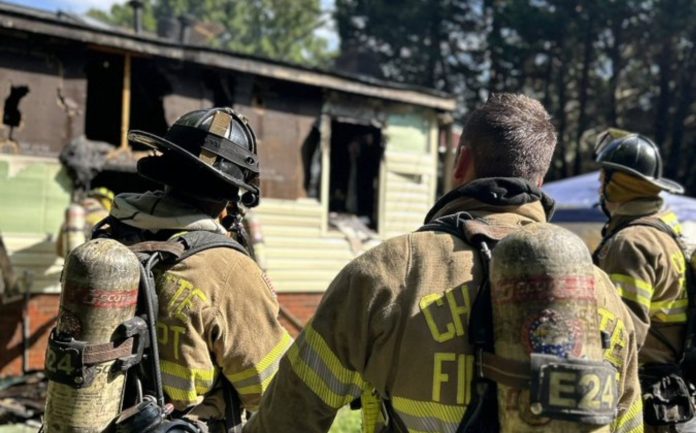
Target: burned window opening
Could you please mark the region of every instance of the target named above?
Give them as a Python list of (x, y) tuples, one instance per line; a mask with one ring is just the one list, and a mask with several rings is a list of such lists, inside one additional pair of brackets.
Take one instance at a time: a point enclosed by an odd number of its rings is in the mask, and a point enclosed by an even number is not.
[(91, 52), (86, 66), (87, 86), (87, 98), (85, 116), (85, 134), (88, 139), (98, 141), (104, 141), (116, 146), (120, 144), (121, 130), (121, 115), (123, 80), (124, 60), (122, 56), (107, 53)]
[(251, 106), (257, 108), (265, 108), (265, 95), (266, 89), (261, 85), (258, 82), (254, 81), (252, 89), (252, 95)]
[(304, 179), (303, 186), (305, 190), (307, 197), (320, 199), (322, 161), (321, 154), (321, 149), (320, 134), (318, 122), (315, 122), (304, 141), (301, 148), (303, 165)]
[[(131, 97), (129, 129), (144, 130), (160, 136), (164, 135), (168, 128), (164, 105), (164, 97), (172, 93), (172, 85), (156, 63), (148, 59), (133, 59), (132, 68)], [(148, 150), (145, 146), (136, 144), (131, 146), (135, 151)]]
[(8, 139), (13, 142), (13, 134), (16, 127), (20, 126), (22, 118), (22, 114), (19, 108), (19, 104), (22, 98), (24, 98), (29, 92), (29, 87), (25, 85), (18, 86), (10, 86), (10, 93), (6, 99), (5, 98), (3, 113), (3, 124), (9, 126), (9, 132)]
[(378, 212), (378, 193), (380, 164), (384, 150), (381, 129), (370, 126), (333, 121), (331, 128), (331, 137), (329, 193), (329, 211), (333, 212), (354, 214), (363, 220), (367, 226), (373, 229), (377, 229)]
[(213, 102), (214, 106), (233, 106), (235, 102), (235, 91), (236, 83), (234, 77), (223, 73), (209, 72), (205, 81), (207, 87), (212, 90), (213, 96)]

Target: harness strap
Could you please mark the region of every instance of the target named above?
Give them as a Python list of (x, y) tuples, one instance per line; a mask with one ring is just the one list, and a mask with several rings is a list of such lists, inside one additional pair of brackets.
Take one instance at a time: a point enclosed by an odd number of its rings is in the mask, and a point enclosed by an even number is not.
[(86, 364), (96, 364), (123, 358), (131, 355), (133, 350), (134, 337), (130, 337), (121, 341), (93, 344), (88, 344), (85, 348), (83, 354), (83, 362)]
[(504, 358), (489, 352), (483, 352), (480, 357), (479, 363), (484, 377), (506, 386), (519, 389), (524, 389), (529, 388), (531, 377), (531, 366), (529, 362), (519, 361)]
[(481, 285), (472, 304), (468, 326), (469, 343), (474, 347), (476, 360), (478, 367), (477, 375), (471, 380), (470, 384), (472, 399), (457, 429), (457, 433), (482, 433), (499, 431), (498, 418), (492, 414), (497, 413), (497, 396), (495, 382), (484, 374), (483, 367), (483, 355), (494, 351), (494, 341), (492, 321), (492, 309), (488, 273), (491, 254), (490, 248), (509, 233), (509, 228), (490, 226), (485, 220), (477, 219), (467, 212), (459, 212), (430, 221), (417, 231), (436, 231), (448, 233), (460, 239), (478, 250), (482, 273)]
[[(221, 234), (201, 231), (175, 233), (171, 238), (165, 241), (153, 240), (141, 240), (128, 246), (140, 258), (142, 266), (141, 272), (142, 289), (150, 323), (151, 335), (155, 336), (154, 325), (156, 318), (158, 298), (151, 269), (161, 263), (167, 266), (171, 266), (205, 250), (216, 248), (229, 248), (248, 256), (247, 250), (238, 242)], [(224, 399), (226, 404), (225, 424), (227, 432), (237, 432), (241, 423), (241, 413), (238, 409), (241, 405), (239, 396), (229, 381), (222, 374)], [(151, 349), (153, 353), (152, 367), (158, 400), (163, 404), (161, 386), (161, 374), (159, 370), (159, 357), (156, 345), (152, 345)], [(131, 239), (138, 239), (137, 234), (131, 233), (127, 229), (122, 231), (129, 233)]]
[(139, 243), (129, 246), (130, 250), (137, 254), (143, 253), (146, 254), (152, 254), (157, 252), (161, 252), (169, 254), (177, 259), (184, 254), (185, 247), (182, 243), (173, 241), (144, 241)]

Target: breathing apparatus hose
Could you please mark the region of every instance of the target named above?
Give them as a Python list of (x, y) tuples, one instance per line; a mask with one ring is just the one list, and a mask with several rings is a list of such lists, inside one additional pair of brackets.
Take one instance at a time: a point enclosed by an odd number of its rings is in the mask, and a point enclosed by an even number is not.
[(161, 374), (160, 362), (156, 326), (155, 298), (156, 294), (155, 289), (153, 284), (154, 280), (152, 273), (152, 269), (160, 260), (160, 253), (156, 253), (151, 255), (144, 266), (141, 266), (141, 278), (143, 282), (146, 311), (152, 358), (151, 362), (152, 374), (156, 393), (157, 403), (160, 407), (164, 407), (165, 402), (164, 398)]

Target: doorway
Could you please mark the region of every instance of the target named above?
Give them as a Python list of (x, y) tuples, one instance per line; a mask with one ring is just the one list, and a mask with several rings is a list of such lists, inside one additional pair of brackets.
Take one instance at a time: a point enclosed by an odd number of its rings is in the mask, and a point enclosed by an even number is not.
[(378, 215), (379, 181), (380, 166), (384, 150), (384, 146), (381, 130), (373, 126), (365, 125), (343, 121), (333, 120), (331, 127), (329, 182), (329, 211), (333, 212), (357, 215), (370, 229), (377, 230)]

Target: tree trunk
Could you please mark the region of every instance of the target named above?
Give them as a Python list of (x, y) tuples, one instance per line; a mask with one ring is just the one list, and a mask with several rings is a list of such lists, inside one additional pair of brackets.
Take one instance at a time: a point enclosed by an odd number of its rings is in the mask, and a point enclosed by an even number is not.
[(554, 59), (552, 49), (547, 53), (548, 57), (546, 68), (544, 75), (544, 91), (543, 104), (546, 109), (549, 110), (551, 103), (551, 94), (553, 74), (553, 61)]
[(667, 30), (661, 45), (661, 50), (658, 57), (659, 77), (659, 94), (656, 106), (655, 129), (654, 137), (656, 143), (659, 147), (664, 149), (665, 144), (664, 142), (667, 137), (669, 123), (670, 109), (672, 101), (672, 93), (670, 83), (673, 77), (673, 31)]
[(432, 1), (431, 13), (428, 31), (429, 46), (424, 42), (424, 48), (428, 54), (427, 57), (428, 60), (426, 74), (426, 85), (432, 88), (436, 88), (436, 84), (437, 80), (436, 75), (436, 69), (439, 57), (440, 57), (440, 36), (439, 34), (441, 23), (440, 9), (441, 5), (441, 1)]
[(565, 178), (569, 177), (569, 168), (567, 158), (567, 148), (565, 139), (565, 135), (567, 123), (566, 108), (567, 99), (566, 90), (566, 76), (567, 72), (565, 42), (561, 39), (559, 46), (559, 57), (558, 55), (559, 64), (557, 80), (558, 104), (556, 118), (558, 122), (558, 152), (560, 156), (561, 166), (561, 178)]
[[(693, 78), (696, 73), (696, 45), (691, 47), (683, 62), (684, 65), (682, 70), (677, 105), (673, 120), (670, 153), (665, 168), (666, 176), (673, 177), (680, 177), (680, 162), (684, 160), (682, 148), (685, 127), (684, 123), (689, 113), (689, 109), (694, 101), (693, 88)], [(688, 171), (691, 166), (685, 166)], [(696, 153), (693, 149), (690, 153)], [(694, 36), (692, 34), (692, 41)]]
[(581, 75), (579, 82), (579, 111), (577, 128), (575, 140), (575, 158), (573, 168), (573, 174), (577, 175), (581, 173), (582, 165), (582, 145), (581, 141), (587, 122), (587, 105), (588, 97), (590, 68), (592, 61), (592, 52), (594, 40), (593, 25), (593, 11), (591, 2), (588, 2), (587, 7), (590, 8), (588, 12), (585, 25), (583, 61)]
[(484, 5), (489, 12), (491, 19), (491, 30), (489, 36), (489, 43), (488, 43), (490, 59), (490, 70), (489, 91), (492, 92), (499, 90), (500, 86), (500, 80), (502, 75), (499, 58), (497, 50), (502, 46), (503, 42), (500, 33), (500, 22), (497, 9), (497, 0), (485, 0)]
[(612, 74), (609, 80), (608, 87), (608, 96), (607, 119), (609, 126), (615, 127), (619, 127), (617, 104), (617, 93), (619, 85), (621, 73), (623, 69), (623, 65), (621, 51), (623, 40), (623, 30), (622, 28), (623, 18), (614, 17), (611, 28), (612, 28), (613, 43), (609, 49), (609, 55), (612, 67)]
[(660, 9), (657, 13), (658, 36), (662, 42), (657, 60), (657, 64), (659, 69), (659, 86), (660, 92), (657, 98), (657, 103), (655, 117), (655, 142), (662, 149), (666, 148), (666, 141), (669, 128), (670, 109), (673, 97), (671, 83), (674, 77), (674, 48), (676, 32), (678, 31), (672, 23), (672, 16), (678, 3), (673, 0), (664, 0), (660, 5)]

